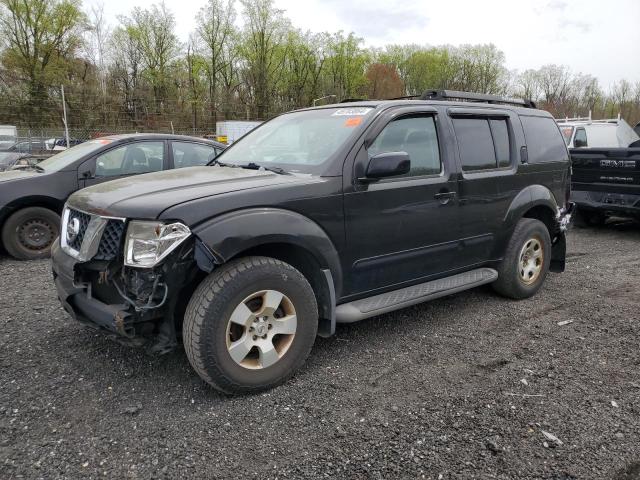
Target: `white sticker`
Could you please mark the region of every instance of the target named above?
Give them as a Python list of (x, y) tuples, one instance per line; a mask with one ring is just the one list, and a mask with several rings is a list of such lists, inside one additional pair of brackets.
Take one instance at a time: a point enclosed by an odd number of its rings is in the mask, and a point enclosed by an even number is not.
[(362, 116), (368, 114), (374, 108), (368, 107), (355, 107), (351, 108), (341, 108), (335, 111), (331, 116)]

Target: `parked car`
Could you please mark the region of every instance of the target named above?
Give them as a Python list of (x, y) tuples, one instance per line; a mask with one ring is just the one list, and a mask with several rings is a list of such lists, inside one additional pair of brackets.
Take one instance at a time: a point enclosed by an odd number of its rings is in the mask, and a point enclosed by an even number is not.
[(17, 129), (15, 126), (7, 125), (0, 125), (0, 151), (4, 151), (8, 149), (12, 146), (17, 142)]
[(45, 142), (41, 140), (25, 140), (23, 141), (19, 141), (7, 149), (7, 151), (26, 153), (33, 154), (44, 154), (48, 153), (48, 149)]
[(568, 148), (627, 148), (631, 146), (640, 146), (640, 138), (634, 130), (625, 120), (620, 118), (612, 119), (593, 120), (588, 118), (581, 118), (558, 120), (558, 123)]
[(22, 159), (29, 156), (27, 154), (19, 152), (7, 151), (0, 151), (0, 172), (11, 170), (15, 165), (18, 162)]
[[(63, 214), (60, 240), (51, 247), (54, 278), (61, 304), (74, 318), (138, 344), (148, 342), (152, 351), (163, 352), (175, 348), (180, 331), (190, 363), (205, 381), (227, 393), (260, 391), (281, 383), (305, 362), (317, 335), (333, 335), (336, 322), (353, 322), (490, 282), (498, 293), (517, 299), (531, 297), (541, 288), (548, 271), (563, 271), (565, 255), (565, 230), (570, 218), (568, 152), (554, 118), (529, 102), (456, 92), (427, 92), (421, 100), (373, 101), (318, 107), (288, 113), (260, 125), (224, 152), (212, 166), (149, 174), (83, 189), (70, 197)], [(453, 97), (477, 102), (453, 102)]]
[(67, 143), (66, 138), (51, 138), (45, 141), (46, 149), (50, 151), (62, 151), (68, 148), (79, 145), (79, 144), (83, 143), (83, 140), (77, 139), (69, 139), (69, 147), (67, 147)]
[(51, 243), (59, 235), (60, 214), (68, 196), (79, 189), (118, 178), (149, 172), (205, 164), (215, 158), (225, 147), (218, 143), (192, 137), (154, 134), (131, 134), (114, 136), (88, 141), (57, 154), (25, 170), (0, 173), (0, 228), (2, 244), (8, 253), (17, 259), (35, 259), (49, 256)]
[(577, 204), (578, 223), (584, 225), (603, 225), (608, 217), (613, 216), (640, 219), (640, 148), (577, 148), (570, 150), (573, 169), (571, 200)]

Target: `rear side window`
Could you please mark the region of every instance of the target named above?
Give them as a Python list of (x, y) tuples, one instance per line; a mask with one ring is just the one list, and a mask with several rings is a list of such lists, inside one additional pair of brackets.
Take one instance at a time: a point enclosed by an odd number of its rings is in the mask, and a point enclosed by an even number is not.
[(486, 170), (510, 166), (510, 154), (509, 131), (506, 119), (472, 118), (452, 118), (460, 153), (463, 171), (470, 171)]
[(528, 159), (529, 163), (539, 163), (559, 161), (568, 161), (568, 155), (564, 139), (557, 125), (553, 119), (548, 117), (543, 117), (521, 116), (527, 147)]
[(174, 168), (182, 168), (196, 166), (202, 166), (207, 164), (217, 156), (218, 152), (214, 147), (207, 145), (185, 142), (172, 141), (172, 150), (174, 162)]
[(508, 167), (510, 164), (510, 149), (508, 128), (506, 119), (489, 119), (494, 145), (498, 167)]

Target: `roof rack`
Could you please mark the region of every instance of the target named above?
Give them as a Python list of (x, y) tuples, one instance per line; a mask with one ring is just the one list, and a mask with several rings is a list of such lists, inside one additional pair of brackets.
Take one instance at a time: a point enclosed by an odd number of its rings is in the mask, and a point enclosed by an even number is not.
[(497, 104), (520, 106), (526, 108), (537, 108), (534, 101), (527, 99), (521, 99), (502, 97), (495, 95), (449, 90), (426, 90), (420, 98), (422, 100), (443, 100), (464, 101)]
[(565, 123), (570, 123), (603, 124), (618, 124), (622, 120), (620, 112), (616, 118), (606, 119), (593, 119), (590, 110), (588, 117), (577, 117), (569, 118), (571, 117), (559, 118), (555, 121), (560, 124)]
[(401, 100), (414, 99), (418, 99), (422, 96), (420, 95), (404, 95), (406, 96), (401, 96), (392, 98), (389, 100)]

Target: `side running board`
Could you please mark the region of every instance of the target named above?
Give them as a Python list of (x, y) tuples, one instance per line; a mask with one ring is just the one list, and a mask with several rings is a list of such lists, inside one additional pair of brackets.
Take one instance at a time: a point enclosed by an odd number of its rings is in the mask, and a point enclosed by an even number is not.
[(495, 281), (498, 277), (497, 271), (490, 268), (480, 268), (470, 271), (385, 293), (343, 304), (336, 306), (336, 322), (341, 323), (351, 323), (420, 303), (452, 294)]

